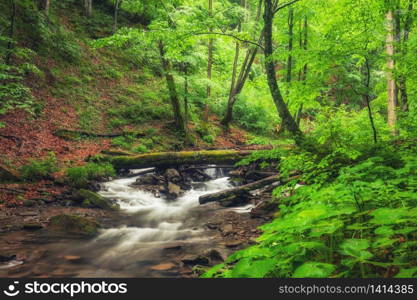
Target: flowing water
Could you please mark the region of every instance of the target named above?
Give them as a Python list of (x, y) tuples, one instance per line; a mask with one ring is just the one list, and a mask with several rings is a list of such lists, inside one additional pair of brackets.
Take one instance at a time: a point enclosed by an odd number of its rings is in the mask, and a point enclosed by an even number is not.
[[(97, 237), (91, 240), (64, 240), (40, 246), (47, 251), (46, 257), (37, 261), (35, 267), (43, 266), (44, 272), (49, 273), (51, 268), (59, 270), (62, 274), (83, 277), (143, 277), (180, 276), (177, 269), (168, 272), (154, 267), (163, 264), (169, 264), (182, 255), (189, 253), (199, 253), (214, 246), (214, 242), (207, 230), (204, 229), (204, 216), (208, 209), (200, 206), (198, 200), (199, 196), (220, 191), (231, 187), (226, 172), (221, 169), (211, 168), (204, 171), (215, 179), (202, 183), (193, 183), (193, 188), (174, 201), (156, 197), (151, 193), (130, 186), (138, 177), (117, 179), (106, 183), (100, 194), (105, 197), (116, 199), (121, 208), (120, 216), (110, 228), (102, 229)], [(78, 259), (77, 264), (63, 262), (63, 257)], [(238, 212), (247, 212), (250, 207), (242, 207), (234, 209)]]

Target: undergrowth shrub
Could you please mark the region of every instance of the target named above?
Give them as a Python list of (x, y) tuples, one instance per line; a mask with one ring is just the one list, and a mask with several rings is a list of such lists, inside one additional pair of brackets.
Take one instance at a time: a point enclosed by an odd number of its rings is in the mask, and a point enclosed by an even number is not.
[(28, 181), (35, 181), (45, 179), (49, 179), (52, 177), (51, 174), (58, 171), (59, 169), (57, 165), (57, 160), (54, 153), (50, 152), (46, 158), (39, 160), (31, 160), (20, 168), (20, 174), (23, 180)]
[[(275, 189), (273, 193), (276, 200), (279, 204), (279, 215), (270, 223), (261, 226), (263, 233), (258, 239), (258, 244), (237, 252), (232, 255), (222, 264), (216, 266), (205, 273), (202, 277), (372, 277), (417, 277), (417, 201), (415, 194), (417, 187), (417, 162), (415, 148), (402, 147), (396, 149), (395, 155), (398, 160), (387, 159), (386, 151), (375, 151), (372, 156), (344, 166), (330, 164), (316, 171), (317, 178), (312, 178), (311, 169), (318, 163), (305, 152), (282, 158), (280, 169), (284, 174), (293, 168), (303, 166), (310, 171), (297, 180)], [(308, 184), (300, 186), (296, 182), (304, 182)], [(283, 197), (284, 193), (290, 193), (290, 197)], [(332, 175), (325, 174), (320, 176), (321, 171)], [(331, 172), (331, 168), (340, 169)]]
[(68, 184), (74, 187), (80, 188), (87, 187), (88, 183), (93, 180), (98, 180), (109, 177), (112, 177), (116, 175), (116, 173), (112, 165), (108, 163), (92, 163), (90, 162), (83, 166), (71, 167), (66, 170), (66, 177)]

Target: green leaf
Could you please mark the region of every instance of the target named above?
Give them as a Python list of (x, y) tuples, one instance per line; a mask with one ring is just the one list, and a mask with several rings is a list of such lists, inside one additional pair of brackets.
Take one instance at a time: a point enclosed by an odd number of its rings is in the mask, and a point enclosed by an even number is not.
[(253, 260), (249, 258), (244, 258), (239, 261), (234, 267), (231, 274), (231, 277), (236, 278), (262, 278), (268, 273), (274, 269), (276, 265), (276, 261), (273, 259), (257, 260)]
[(306, 262), (295, 270), (293, 276), (291, 277), (296, 278), (324, 278), (328, 277), (333, 273), (336, 268), (333, 264), (324, 263), (316, 262)]
[(396, 209), (386, 208), (379, 208), (369, 214), (374, 217), (373, 218), (370, 222), (376, 224), (382, 225), (387, 224), (397, 224), (407, 221), (403, 219), (407, 214), (407, 209), (403, 208)]
[(394, 234), (394, 230), (391, 227), (387, 226), (383, 226), (376, 228), (375, 231), (374, 231), (376, 235), (386, 236), (390, 236)]
[(370, 245), (369, 241), (364, 239), (347, 239), (340, 245), (342, 254), (354, 257), (361, 261), (363, 261), (372, 257), (373, 257), (373, 254), (366, 250)]
[(411, 267), (413, 268), (403, 269), (402, 269), (396, 274), (395, 278), (417, 278), (417, 267)]

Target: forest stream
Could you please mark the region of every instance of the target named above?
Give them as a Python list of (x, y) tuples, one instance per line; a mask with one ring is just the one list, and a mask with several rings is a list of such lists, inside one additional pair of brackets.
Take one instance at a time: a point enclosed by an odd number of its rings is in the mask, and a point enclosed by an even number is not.
[[(103, 183), (100, 193), (104, 197), (116, 200), (121, 209), (106, 220), (103, 227), (94, 239), (76, 239), (63, 236), (52, 238), (39, 231), (18, 231), (4, 234), (1, 238), (2, 249), (12, 249), (17, 254), (17, 258), (0, 265), (0, 276), (19, 277), (25, 276), (84, 277), (177, 277), (192, 276), (196, 265), (211, 265), (219, 263), (233, 251), (257, 233), (256, 227), (261, 221), (248, 217), (253, 204), (230, 208), (224, 208), (214, 203), (200, 205), (198, 200), (201, 195), (217, 192), (231, 187), (226, 169), (216, 168), (208, 168), (203, 171), (213, 179), (203, 182), (192, 182), (192, 188), (174, 200), (167, 200), (132, 186), (139, 176), (127, 178), (121, 178)], [(241, 240), (236, 240), (237, 233), (230, 228), (239, 224), (250, 228), (240, 228)], [(235, 225), (225, 224), (230, 219)], [(230, 234), (235, 237), (230, 242)]]

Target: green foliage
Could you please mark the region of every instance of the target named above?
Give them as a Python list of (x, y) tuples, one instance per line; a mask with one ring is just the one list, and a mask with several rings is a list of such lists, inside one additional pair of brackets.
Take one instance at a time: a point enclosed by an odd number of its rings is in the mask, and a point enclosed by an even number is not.
[(41, 160), (31, 160), (25, 165), (20, 168), (20, 174), (23, 180), (28, 181), (35, 181), (45, 179), (51, 179), (52, 173), (57, 172), (59, 169), (57, 165), (57, 160), (54, 153), (50, 152), (47, 157)]
[(74, 187), (81, 188), (87, 187), (89, 182), (93, 180), (98, 180), (109, 177), (115, 177), (116, 173), (112, 165), (108, 163), (92, 163), (90, 162), (83, 166), (71, 167), (66, 170), (66, 179), (69, 184)]
[(34, 99), (29, 88), (26, 87), (22, 82), (25, 71), (21, 68), (13, 67), (5, 65), (0, 63), (0, 115), (4, 114), (11, 110), (16, 109), (20, 109), (25, 110), (31, 113), (35, 111), (36, 105), (35, 107)]
[(271, 114), (270, 112), (266, 111), (264, 106), (261, 102), (250, 103), (243, 101), (238, 101), (234, 108), (234, 115), (237, 124), (246, 129), (254, 132), (260, 134), (269, 134), (273, 132), (274, 126), (277, 122), (275, 114)]
[[(279, 199), (280, 215), (270, 223), (261, 226), (263, 233), (258, 239), (258, 244), (237, 252), (228, 258), (225, 264), (217, 266), (206, 273), (205, 277), (382, 277), (390, 270), (396, 270), (397, 277), (414, 276), (417, 262), (415, 238), (417, 233), (417, 216), (415, 190), (417, 186), (417, 180), (415, 151), (403, 147), (395, 152), (401, 163), (395, 163), (388, 157), (375, 155), (349, 165), (336, 165), (313, 171), (318, 162), (304, 154), (297, 154), (283, 158), (281, 168), (291, 169), (295, 166), (299, 168), (307, 163), (312, 166), (304, 168), (305, 172), (301, 179), (310, 185), (296, 186), (294, 181), (274, 190), (274, 196)], [(249, 272), (250, 266), (262, 266), (259, 271)], [(321, 179), (311, 178), (313, 173)], [(332, 173), (331, 168), (341, 169)], [(329, 171), (334, 176), (328, 176)], [(289, 197), (282, 196), (289, 193)]]
[(134, 136), (132, 135), (124, 135), (112, 139), (111, 143), (114, 147), (115, 146), (119, 147), (123, 149), (130, 150), (135, 140)]

